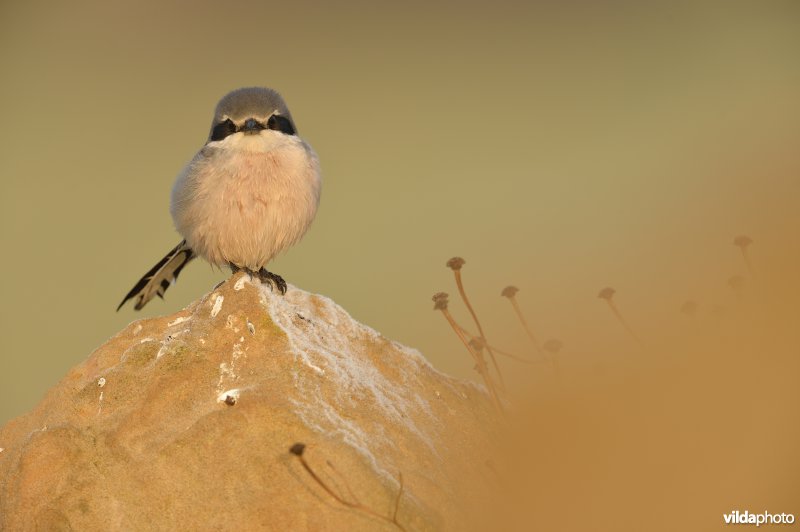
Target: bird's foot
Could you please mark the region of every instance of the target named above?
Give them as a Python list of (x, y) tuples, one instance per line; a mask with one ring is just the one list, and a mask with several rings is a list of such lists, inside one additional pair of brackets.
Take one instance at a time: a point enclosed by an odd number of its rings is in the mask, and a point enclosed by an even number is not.
[[(236, 265), (232, 263), (229, 263), (229, 267), (231, 271), (231, 274), (234, 275), (243, 269)], [(230, 280), (231, 279), (227, 279), (220, 282), (214, 287), (214, 290), (218, 289), (221, 286)], [(247, 271), (248, 275), (252, 276), (252, 271), (251, 273), (249, 270)]]
[(285, 295), (287, 289), (287, 285), (282, 277), (274, 273), (270, 272), (264, 268), (261, 268), (257, 274), (260, 280), (269, 284), (272, 289), (276, 285), (281, 295)]

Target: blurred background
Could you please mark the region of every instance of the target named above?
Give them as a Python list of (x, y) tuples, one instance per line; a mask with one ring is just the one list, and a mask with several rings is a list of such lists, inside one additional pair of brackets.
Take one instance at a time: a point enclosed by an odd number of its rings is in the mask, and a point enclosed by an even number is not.
[[(445, 261), (456, 254), (465, 258), (464, 282), (491, 341), (523, 355), (530, 348), (509, 304), (499, 293), (509, 283), (519, 287), (518, 301), (539, 337), (562, 340), (561, 363), (566, 375), (600, 375), (626, 368), (634, 345), (596, 293), (607, 285), (617, 289), (615, 301), (639, 336), (662, 346), (685, 318), (679, 311), (686, 300), (697, 301), (698, 316), (724, 316), (741, 300), (726, 283), (733, 275), (752, 280), (733, 238), (748, 234), (754, 271), (766, 280), (786, 275), (785, 291), (774, 290), (772, 302), (787, 302), (800, 264), (800, 11), (795, 3), (564, 3), (492, 1), (452, 3), (276, 2), (3, 2), (0, 6), (0, 106), (4, 127), (0, 128), (0, 273), (0, 424), (27, 411), (74, 365), (132, 320), (176, 312), (227, 277), (199, 260), (186, 269), (164, 300), (154, 300), (141, 312), (114, 309), (133, 284), (180, 239), (172, 226), (167, 204), (174, 177), (205, 141), (216, 100), (232, 88), (264, 84), (282, 92), (303, 135), (319, 154), (325, 178), (320, 213), (305, 239), (270, 267), (300, 288), (329, 296), (357, 318), (391, 338), (417, 348), (442, 372), (477, 380), (469, 357), (430, 301), (433, 292), (449, 291), (455, 318), (469, 325)], [(792, 410), (799, 402), (797, 392), (765, 407)], [(784, 319), (800, 325), (798, 306), (782, 305)]]

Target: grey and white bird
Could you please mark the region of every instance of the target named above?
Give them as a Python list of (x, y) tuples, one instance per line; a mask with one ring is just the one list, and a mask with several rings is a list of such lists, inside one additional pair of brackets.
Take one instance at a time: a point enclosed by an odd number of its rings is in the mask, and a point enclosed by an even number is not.
[(311, 146), (299, 137), (294, 122), (282, 97), (273, 89), (254, 87), (235, 90), (224, 96), (217, 105), (207, 142), (179, 174), (172, 189), (170, 210), (176, 229), (184, 239), (152, 268), (127, 294), (117, 310), (131, 299), (135, 299), (134, 309), (139, 310), (155, 296), (161, 297), (186, 265), (198, 256), (219, 267), (230, 267), (232, 271), (245, 270), (284, 293), (287, 285), (280, 276), (266, 270), (265, 266), (277, 255), (300, 240), (315, 217), (321, 193), (321, 178), (318, 159)]

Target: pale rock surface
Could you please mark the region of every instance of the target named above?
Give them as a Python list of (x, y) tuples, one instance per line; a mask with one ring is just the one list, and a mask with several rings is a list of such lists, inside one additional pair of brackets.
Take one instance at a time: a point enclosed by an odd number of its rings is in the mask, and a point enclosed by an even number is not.
[(397, 520), (405, 530), (462, 530), (487, 528), (479, 519), (491, 478), (493, 415), (484, 388), (439, 374), (418, 352), (391, 341), (356, 321), (329, 299), (291, 287), (283, 297), (242, 272), (174, 316), (135, 321), (77, 366), (29, 413), (0, 428), (0, 530), (398, 530), (394, 524), (341, 505), (322, 489), (288, 450), (296, 441), (307, 444), (305, 457), (316, 473), (347, 500), (356, 499), (381, 515), (391, 516), (398, 494), (400, 472), (404, 480)]

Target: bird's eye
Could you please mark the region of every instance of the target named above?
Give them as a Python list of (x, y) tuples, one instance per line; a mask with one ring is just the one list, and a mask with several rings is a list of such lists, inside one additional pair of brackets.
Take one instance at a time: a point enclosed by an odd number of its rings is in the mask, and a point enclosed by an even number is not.
[(291, 122), (288, 118), (278, 115), (273, 114), (268, 120), (267, 124), (267, 128), (272, 130), (276, 130), (289, 135), (295, 135), (295, 130)]
[(227, 119), (215, 125), (212, 131), (211, 136), (211, 141), (219, 141), (236, 132), (236, 127), (234, 123), (229, 119)]

